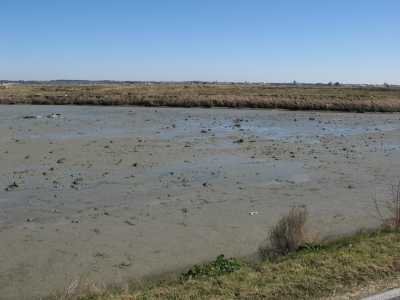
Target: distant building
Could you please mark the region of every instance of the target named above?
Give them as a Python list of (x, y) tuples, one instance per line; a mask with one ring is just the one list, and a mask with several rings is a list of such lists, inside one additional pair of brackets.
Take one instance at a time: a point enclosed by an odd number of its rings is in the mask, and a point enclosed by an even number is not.
[(19, 85), (19, 83), (13, 82), (1, 82), (0, 85), (7, 88), (8, 87), (12, 86)]

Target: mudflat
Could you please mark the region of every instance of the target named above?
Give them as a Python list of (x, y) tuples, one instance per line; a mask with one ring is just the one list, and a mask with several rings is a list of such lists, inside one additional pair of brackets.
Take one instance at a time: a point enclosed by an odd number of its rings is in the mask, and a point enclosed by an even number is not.
[(310, 228), (324, 237), (351, 232), (378, 224), (373, 198), (383, 199), (388, 197), (389, 185), (398, 181), (400, 166), (400, 114), (314, 112), (295, 112), (275, 110), (73, 106), (4, 106), (0, 107), (0, 299), (32, 299), (63, 289), (78, 279), (101, 284), (137, 279), (178, 269), (213, 258), (222, 253), (228, 256), (244, 256), (253, 254), (266, 237), (269, 228), (293, 205), (306, 205), (310, 213)]

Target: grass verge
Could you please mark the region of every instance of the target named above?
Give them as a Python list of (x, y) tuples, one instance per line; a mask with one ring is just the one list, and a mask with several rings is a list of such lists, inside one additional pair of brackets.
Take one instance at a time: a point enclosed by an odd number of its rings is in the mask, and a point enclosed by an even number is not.
[(327, 297), (350, 291), (356, 287), (367, 286), (373, 282), (392, 278), (400, 274), (400, 236), (398, 232), (381, 231), (373, 233), (362, 233), (324, 245), (312, 245), (303, 247), (296, 252), (254, 265), (225, 259), (220, 257), (220, 262), (215, 261), (208, 265), (194, 268), (194, 273), (190, 271), (186, 274), (197, 274), (202, 276), (183, 276), (180, 280), (128, 290), (115, 290), (98, 293), (90, 293), (85, 296), (75, 297), (74, 299), (84, 300), (173, 299), (179, 300), (200, 299), (313, 299)]

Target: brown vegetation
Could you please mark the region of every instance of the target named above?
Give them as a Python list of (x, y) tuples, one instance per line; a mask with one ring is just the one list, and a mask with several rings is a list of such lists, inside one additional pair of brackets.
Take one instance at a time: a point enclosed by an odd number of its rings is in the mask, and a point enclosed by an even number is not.
[(391, 112), (400, 111), (400, 88), (363, 87), (355, 86), (294, 86), (250, 85), (238, 84), (226, 85), (204, 84), (159, 84), (155, 85), (135, 84), (129, 85), (18, 85), (0, 89), (0, 104), (44, 104), (65, 105), (69, 104), (78, 105), (128, 105), (151, 106), (192, 107), (271, 108), (299, 110), (323, 110), (369, 112)]
[(260, 253), (263, 258), (279, 255), (285, 255), (298, 249), (306, 244), (307, 240), (306, 238), (305, 227), (308, 216), (307, 208), (299, 207), (293, 207), (287, 215), (283, 216), (274, 227), (270, 230), (268, 238), (269, 244), (260, 248)]
[(400, 181), (395, 185), (391, 185), (391, 199), (387, 200), (379, 201), (375, 198), (374, 201), (377, 212), (382, 222), (384, 228), (387, 228), (396, 230), (400, 230)]

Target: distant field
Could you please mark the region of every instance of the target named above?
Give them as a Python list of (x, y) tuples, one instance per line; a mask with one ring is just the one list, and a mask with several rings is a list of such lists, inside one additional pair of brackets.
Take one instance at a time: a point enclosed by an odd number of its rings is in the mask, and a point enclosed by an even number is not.
[(154, 85), (136, 84), (134, 85), (28, 85), (0, 86), (0, 104), (44, 104), (65, 105), (69, 104), (76, 105), (129, 105), (152, 106), (193, 107), (220, 107), (243, 108), (274, 108), (296, 110), (324, 110), (366, 112), (400, 112), (400, 88), (341, 86), (320, 86), (316, 85), (304, 86), (287, 85), (283, 86), (234, 84), (230, 85), (202, 84), (160, 84)]

